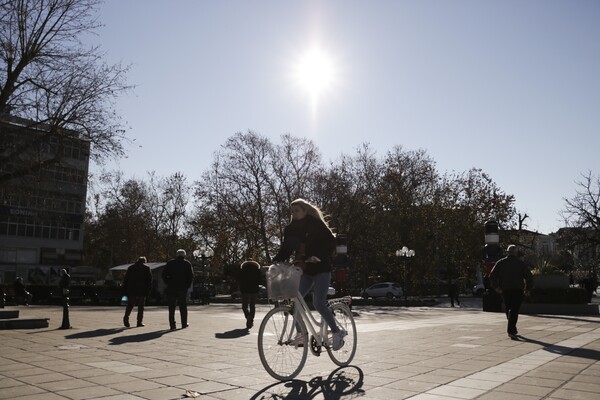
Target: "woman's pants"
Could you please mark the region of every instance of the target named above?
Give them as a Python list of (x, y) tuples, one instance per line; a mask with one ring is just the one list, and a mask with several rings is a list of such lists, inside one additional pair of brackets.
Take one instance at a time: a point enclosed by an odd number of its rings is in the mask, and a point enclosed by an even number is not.
[(313, 295), (313, 304), (315, 308), (321, 315), (333, 333), (340, 331), (336, 324), (335, 319), (331, 310), (326, 303), (328, 289), (330, 284), (331, 276), (331, 272), (324, 272), (313, 275), (302, 274), (299, 286), (299, 290), (302, 296), (305, 297), (314, 286)]

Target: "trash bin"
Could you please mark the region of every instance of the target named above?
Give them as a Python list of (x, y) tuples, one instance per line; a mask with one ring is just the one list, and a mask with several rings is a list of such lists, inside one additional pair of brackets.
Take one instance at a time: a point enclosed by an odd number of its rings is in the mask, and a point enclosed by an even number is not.
[(482, 301), (483, 311), (492, 312), (502, 312), (502, 299), (501, 295), (496, 292), (492, 290), (487, 290), (483, 295)]

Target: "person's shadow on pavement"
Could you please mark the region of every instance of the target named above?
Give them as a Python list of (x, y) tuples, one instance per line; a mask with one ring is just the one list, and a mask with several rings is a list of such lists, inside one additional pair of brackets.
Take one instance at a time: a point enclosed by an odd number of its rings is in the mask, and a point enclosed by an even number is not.
[(118, 345), (127, 343), (142, 342), (147, 341), (154, 340), (159, 338), (165, 334), (171, 332), (170, 330), (161, 330), (153, 332), (148, 332), (132, 335), (115, 337), (110, 339), (109, 342), (110, 345)]
[(516, 335), (514, 340), (537, 344), (543, 347), (544, 350), (554, 354), (567, 355), (567, 354), (572, 357), (576, 357), (594, 360), (600, 360), (600, 351), (592, 349), (582, 348), (574, 348), (563, 346), (558, 345), (537, 340), (525, 337), (521, 335)]
[(233, 339), (245, 336), (249, 334), (249, 333), (248, 329), (235, 329), (233, 330), (232, 330), (220, 333), (215, 333), (215, 338), (220, 339)]
[(90, 338), (111, 335), (116, 334), (121, 332), (125, 330), (125, 328), (112, 328), (108, 329), (96, 329), (96, 330), (80, 332), (64, 336), (67, 339), (75, 339)]

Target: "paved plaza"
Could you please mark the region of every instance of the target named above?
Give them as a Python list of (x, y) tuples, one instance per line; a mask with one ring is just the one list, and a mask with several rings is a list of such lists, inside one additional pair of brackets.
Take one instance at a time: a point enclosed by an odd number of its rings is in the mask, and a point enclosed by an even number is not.
[[(197, 395), (199, 399), (382, 399), (447, 400), (451, 399), (514, 400), (552, 399), (600, 399), (600, 316), (521, 316), (519, 322), (520, 340), (510, 340), (506, 334), (506, 319), (503, 313), (482, 312), (480, 300), (472, 299), (462, 308), (450, 308), (446, 303), (435, 307), (390, 308), (370, 306), (354, 307), (358, 336), (358, 351), (350, 367), (338, 368), (325, 353), (318, 357), (309, 355), (305, 368), (295, 381), (277, 382), (266, 373), (260, 362), (257, 350), (257, 334), (260, 320), (269, 309), (267, 305), (258, 306), (256, 326), (247, 332), (239, 304), (194, 305), (190, 307), (189, 328), (169, 331), (166, 307), (148, 307), (144, 321), (146, 327), (122, 327), (123, 307), (71, 307), (69, 318), (73, 329), (61, 330), (62, 308), (55, 306), (19, 307), (22, 317), (50, 317), (50, 327), (41, 329), (0, 330), (0, 399), (37, 400), (162, 400), (179, 399)], [(135, 323), (135, 309), (131, 319)]]

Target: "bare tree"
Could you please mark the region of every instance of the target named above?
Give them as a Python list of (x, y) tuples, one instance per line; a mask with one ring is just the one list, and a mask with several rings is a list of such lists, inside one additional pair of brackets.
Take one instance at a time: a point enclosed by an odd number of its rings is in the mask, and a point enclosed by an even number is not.
[[(99, 162), (107, 156), (123, 154), (123, 143), (126, 139), (121, 121), (114, 109), (114, 101), (118, 95), (130, 88), (124, 81), (128, 67), (123, 67), (119, 64), (109, 65), (103, 62), (103, 55), (98, 47), (85, 47), (81, 41), (82, 35), (92, 33), (99, 25), (94, 13), (101, 0), (15, 0), (0, 2), (0, 116), (4, 119), (16, 119), (28, 128), (41, 131), (34, 140), (23, 141), (11, 140), (15, 145), (9, 148), (9, 153), (5, 157), (8, 161), (20, 159), (21, 155), (34, 149), (40, 155), (36, 159), (29, 154), (30, 163), (18, 162), (13, 169), (0, 171), (0, 182), (28, 175), (49, 164), (58, 163), (62, 160), (64, 142), (72, 138), (83, 139), (91, 143), (90, 156)], [(9, 132), (3, 127), (0, 131), (0, 139), (6, 142), (9, 138)], [(57, 145), (52, 152), (48, 152), (48, 143), (52, 137)]]
[(588, 173), (581, 175), (583, 180), (576, 182), (577, 188), (575, 196), (569, 199), (565, 199), (565, 207), (561, 214), (567, 227), (586, 229), (595, 232), (591, 239), (600, 245), (600, 176), (594, 176), (590, 170)]
[(190, 194), (190, 189), (183, 174), (179, 172), (165, 178), (156, 177), (155, 172), (149, 173), (149, 180), (146, 184), (149, 193), (142, 206), (147, 216), (152, 227), (153, 236), (157, 238), (157, 241), (160, 245), (160, 249), (156, 249), (160, 259), (168, 259), (169, 256), (173, 256), (178, 243), (184, 234), (188, 203)]
[(600, 177), (588, 170), (587, 174), (581, 174), (582, 180), (576, 182), (577, 187), (576, 194), (570, 199), (565, 198), (565, 208), (560, 212), (567, 228), (559, 230), (559, 240), (561, 247), (572, 254), (575, 260), (575, 267), (588, 270), (597, 268), (600, 255)]

